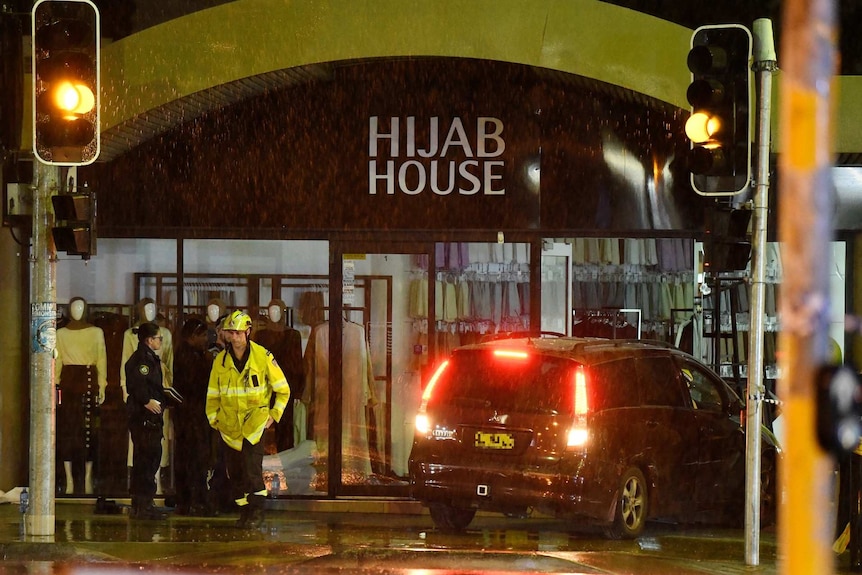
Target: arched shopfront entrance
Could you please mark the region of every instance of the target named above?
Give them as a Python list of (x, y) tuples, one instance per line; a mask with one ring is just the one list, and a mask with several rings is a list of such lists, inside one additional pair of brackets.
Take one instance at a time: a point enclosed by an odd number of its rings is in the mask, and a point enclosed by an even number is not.
[[(325, 436), (332, 450), (320, 460), (321, 448), (269, 460), (311, 491), (288, 490), (287, 495), (404, 494), (403, 462), (409, 449), (411, 412), (424, 366), (448, 345), (442, 337), (460, 318), (437, 325), (437, 285), (512, 279), (522, 322), (557, 316), (568, 330), (574, 295), (564, 297), (565, 313), (545, 313), (541, 246), (583, 238), (692, 240), (701, 223), (702, 200), (690, 194), (674, 160), (684, 145), (678, 111), (689, 75), (668, 61), (684, 61), (689, 30), (599, 2), (452, 3), (450, 11), (394, 1), (325, 11), (301, 5), (241, 0), (170, 22), (104, 47), (104, 161), (79, 173), (100, 193), (100, 254), (85, 269), (79, 260), (58, 263), (58, 304), (84, 295), (107, 320), (112, 313), (135, 321), (128, 310), (143, 297), (153, 297), (173, 328), (187, 314), (198, 313), (212, 295), (228, 295), (233, 306), (261, 312), (271, 299), (284, 299), (295, 311), (306, 349), (316, 325), (299, 315), (304, 293), (327, 294), (322, 307), (350, 307), (348, 321), (361, 325), (371, 359), (371, 381), (378, 382), (377, 452), (368, 447), (369, 474), (357, 483), (343, 473), (351, 464), (344, 410), (331, 409)], [(453, 266), (451, 246), (511, 250), (505, 261), (467, 259)], [(325, 352), (344, 363), (345, 328), (337, 321)], [(102, 445), (102, 455), (114, 463), (113, 488), (122, 490), (120, 445)], [(350, 381), (331, 362), (329, 399), (342, 397)], [(410, 307), (411, 288), (424, 283), (425, 317)], [(562, 266), (563, 286), (571, 284), (571, 247)], [(370, 437), (369, 412), (363, 412), (365, 437)], [(491, 313), (490, 318), (498, 330), (504, 320)]]

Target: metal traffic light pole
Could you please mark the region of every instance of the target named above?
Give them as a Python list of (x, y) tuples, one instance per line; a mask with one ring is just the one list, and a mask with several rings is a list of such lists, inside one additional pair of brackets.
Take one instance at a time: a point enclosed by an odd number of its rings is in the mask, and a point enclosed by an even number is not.
[(31, 308), (30, 434), (29, 479), (30, 492), (29, 503), (25, 519), (25, 534), (29, 536), (53, 536), (55, 532), (55, 439), (56, 435), (55, 412), (54, 359), (56, 336), (56, 259), (51, 242), (49, 205), (53, 194), (57, 191), (60, 168), (35, 161), (34, 166), (35, 190), (33, 208), (33, 238), (30, 256), (32, 284), (30, 298)]
[[(98, 9), (91, 0), (36, 0), (31, 12), (32, 38), (32, 78), (34, 177), (35, 184), (32, 226), (30, 312), (31, 366), (30, 379), (30, 416), (29, 503), (25, 518), (25, 535), (39, 537), (53, 537), (55, 531), (56, 421), (55, 358), (56, 350), (56, 248), (52, 235), (53, 216), (48, 207), (60, 188), (61, 166), (79, 166), (95, 162), (100, 150), (99, 94), (100, 78), (100, 19)], [(73, 252), (89, 257), (93, 252), (91, 240), (85, 251), (73, 246)], [(91, 201), (88, 217), (95, 219)]]
[(746, 412), (746, 485), (745, 528), (745, 559), (747, 565), (759, 565), (760, 527), (761, 445), (762, 402), (764, 397), (764, 359), (765, 271), (765, 258), (769, 179), (771, 101), (772, 73), (777, 67), (773, 38), (772, 24), (769, 19), (759, 19), (754, 22), (754, 59), (753, 66), (758, 83), (756, 140), (757, 145), (752, 235), (750, 318)]

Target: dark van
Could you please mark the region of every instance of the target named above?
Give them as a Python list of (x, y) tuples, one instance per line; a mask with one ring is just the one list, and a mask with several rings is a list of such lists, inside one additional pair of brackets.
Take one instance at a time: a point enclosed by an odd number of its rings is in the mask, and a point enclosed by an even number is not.
[[(442, 364), (424, 388), (409, 465), (412, 496), (429, 507), (430, 514), (438, 529), (452, 531), (466, 529), (479, 509), (523, 517), (532, 510), (601, 526), (609, 538), (632, 538), (641, 533), (648, 519), (717, 524), (742, 521), (744, 514), (745, 472), (745, 434), (740, 422), (741, 400), (717, 374), (684, 352), (660, 343), (629, 340), (524, 337), (498, 340), (459, 348)], [(773, 434), (763, 428), (761, 517), (774, 518), (777, 445)]]

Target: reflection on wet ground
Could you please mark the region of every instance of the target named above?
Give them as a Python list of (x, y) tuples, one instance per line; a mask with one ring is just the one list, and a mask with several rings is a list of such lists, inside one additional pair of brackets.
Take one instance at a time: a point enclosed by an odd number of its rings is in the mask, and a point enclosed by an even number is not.
[(166, 521), (130, 521), (125, 514), (95, 515), (91, 504), (58, 502), (56, 514), (56, 532), (51, 543), (24, 535), (17, 506), (0, 504), (0, 552), (5, 560), (0, 567), (2, 573), (129, 573), (133, 572), (236, 573), (467, 573), (602, 573), (606, 574), (711, 573), (776, 573), (775, 532), (762, 532), (761, 567), (744, 566), (744, 539), (741, 530), (702, 530), (652, 524), (645, 536), (633, 541), (608, 541), (595, 532), (578, 529), (569, 522), (547, 518), (512, 519), (480, 514), (465, 534), (446, 534), (435, 530), (429, 516), (418, 508), (416, 513), (318, 512), (310, 510), (268, 510), (266, 528), (247, 532), (234, 527), (235, 516), (200, 518), (171, 516)]

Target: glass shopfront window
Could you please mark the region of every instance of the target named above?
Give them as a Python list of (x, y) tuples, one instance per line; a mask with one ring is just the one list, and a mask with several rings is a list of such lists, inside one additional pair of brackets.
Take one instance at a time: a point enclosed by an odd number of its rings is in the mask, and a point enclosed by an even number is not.
[[(175, 325), (175, 313), (167, 304), (166, 296), (152, 286), (143, 292), (136, 290), (136, 274), (145, 271), (156, 273), (174, 273), (176, 269), (176, 242), (172, 240), (126, 239), (100, 239), (98, 256), (87, 262), (74, 258), (62, 258), (57, 261), (58, 365), (54, 375), (57, 388), (57, 492), (69, 496), (126, 496), (128, 492), (128, 468), (131, 464), (123, 390), (124, 377), (123, 362), (137, 347), (137, 337), (131, 330), (142, 321), (151, 320), (160, 324), (168, 344)], [(170, 451), (166, 449), (156, 487), (163, 493), (170, 490), (168, 462)], [(91, 369), (95, 377), (89, 380), (90, 389), (79, 389), (74, 374), (76, 369)], [(171, 345), (164, 345), (163, 359), (170, 362)], [(96, 385), (104, 388), (101, 404), (96, 401)], [(90, 399), (83, 402), (72, 401), (81, 392)], [(80, 403), (85, 407), (80, 411), (74, 408)]]
[[(307, 399), (303, 394), (305, 381), (304, 352), (313, 328), (327, 317), (329, 245), (327, 241), (198, 240), (100, 239), (98, 256), (85, 264), (77, 259), (61, 259), (57, 266), (58, 328), (68, 321), (71, 300), (81, 298), (87, 303), (86, 320), (101, 328), (105, 338), (106, 401), (93, 409), (91, 424), (81, 432), (90, 439), (86, 453), (69, 452), (58, 460), (58, 492), (75, 495), (127, 496), (127, 467), (131, 465), (131, 451), (127, 438), (123, 391), (123, 363), (137, 346), (131, 329), (143, 321), (154, 320), (161, 326), (164, 338), (161, 354), (166, 384), (173, 384), (175, 349), (181, 344), (182, 325), (191, 318), (202, 320), (209, 329), (207, 347), (211, 358), (217, 353), (216, 320), (236, 308), (247, 312), (253, 318), (252, 339), (272, 349), (288, 378), (293, 394), (281, 422), (265, 433), (267, 487), (273, 487), (273, 477), (281, 493), (306, 494), (327, 489), (314, 484), (314, 448), (308, 432)], [(189, 447), (178, 443), (170, 411), (164, 433), (162, 468), (157, 479), (158, 493), (169, 497), (176, 493), (177, 462), (188, 455)], [(69, 425), (86, 425), (83, 417), (81, 422), (62, 421), (57, 434), (78, 435), (79, 429), (63, 429)], [(218, 450), (213, 451), (213, 466), (218, 467)]]

